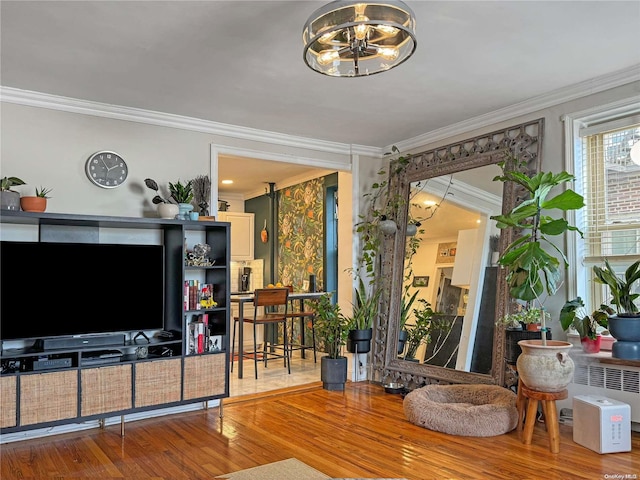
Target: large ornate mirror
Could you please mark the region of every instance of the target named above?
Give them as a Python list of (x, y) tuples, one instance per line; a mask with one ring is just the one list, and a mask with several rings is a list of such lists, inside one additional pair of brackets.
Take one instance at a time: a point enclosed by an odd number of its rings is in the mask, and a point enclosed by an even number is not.
[[(501, 173), (498, 163), (504, 161), (509, 153), (518, 160), (518, 168), (530, 171), (539, 170), (544, 122), (540, 119), (427, 151), (409, 155), (409, 165), (389, 178), (390, 195), (406, 200), (397, 213), (398, 234), (384, 236), (379, 277), (383, 293), (379, 318), (376, 325), (372, 361), (373, 380), (383, 383), (400, 382), (411, 388), (434, 382), (504, 384), (503, 329), (494, 327), (495, 323), (509, 308), (509, 297), (504, 282), (504, 272), (492, 262), (491, 248), (496, 239), (500, 252), (512, 241), (511, 231), (497, 231), (489, 216), (511, 210), (518, 201), (518, 192), (511, 183), (493, 182), (493, 178)], [(415, 295), (415, 299), (425, 299), (436, 313), (434, 318), (438, 328), (412, 359), (398, 346), (403, 300)], [(419, 220), (421, 225), (414, 241), (404, 235), (409, 221)], [(507, 162), (504, 168), (516, 168), (514, 162)], [(418, 247), (412, 255), (406, 255), (417, 243)]]

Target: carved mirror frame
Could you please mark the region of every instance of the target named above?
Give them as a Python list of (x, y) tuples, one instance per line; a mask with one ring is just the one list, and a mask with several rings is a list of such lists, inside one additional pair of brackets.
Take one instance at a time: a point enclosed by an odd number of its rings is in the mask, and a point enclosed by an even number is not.
[[(498, 163), (505, 160), (505, 154), (509, 152), (521, 163), (520, 170), (532, 173), (539, 171), (541, 163), (544, 119), (537, 119), (427, 151), (408, 155), (409, 163), (405, 169), (389, 178), (389, 196), (408, 200), (397, 213), (398, 234), (383, 236), (379, 279), (382, 292), (379, 314), (374, 328), (375, 334), (372, 350), (372, 381), (381, 383), (400, 382), (408, 388), (414, 388), (431, 383), (469, 383), (504, 384), (505, 371), (504, 350), (504, 328), (494, 328), (491, 370), (489, 374), (474, 373), (398, 359), (397, 346), (400, 318), (406, 240), (402, 232), (406, 231), (408, 216), (410, 185), (414, 182)], [(495, 320), (501, 318), (510, 308), (510, 298), (505, 282), (506, 270), (498, 269)], [(511, 181), (503, 184), (502, 213), (509, 212), (519, 201), (523, 193)], [(512, 228), (500, 231), (499, 252), (503, 251), (516, 238)]]

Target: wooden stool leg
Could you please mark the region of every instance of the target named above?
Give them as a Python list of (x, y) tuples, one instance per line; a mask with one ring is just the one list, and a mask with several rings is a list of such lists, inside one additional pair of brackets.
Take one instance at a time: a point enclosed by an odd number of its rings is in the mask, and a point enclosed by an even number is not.
[(533, 432), (535, 424), (538, 405), (538, 400), (529, 397), (527, 408), (524, 428), (523, 439), (524, 444), (530, 445), (532, 441)]
[(522, 384), (521, 380), (518, 380), (517, 394), (516, 405), (518, 413), (518, 417), (517, 432), (522, 432), (523, 428), (524, 415), (527, 402), (522, 392), (522, 387), (521, 389)]
[(543, 418), (544, 420), (545, 431), (548, 431), (548, 415), (547, 410), (549, 401), (543, 400), (542, 402), (541, 400)]
[(557, 414), (556, 401), (543, 401), (543, 407), (546, 403), (545, 414), (545, 421), (547, 425), (547, 430), (549, 439), (550, 449), (552, 453), (559, 453), (560, 449), (560, 444), (559, 423)]

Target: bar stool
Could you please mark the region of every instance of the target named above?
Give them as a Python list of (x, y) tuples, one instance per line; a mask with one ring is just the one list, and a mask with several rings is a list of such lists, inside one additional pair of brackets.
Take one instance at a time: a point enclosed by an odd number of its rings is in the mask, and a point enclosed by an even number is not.
[[(289, 374), (291, 373), (290, 366), (290, 354), (288, 342), (287, 325), (288, 299), (289, 288), (265, 288), (254, 290), (254, 311), (253, 316), (245, 316), (244, 318), (234, 317), (234, 324), (232, 345), (235, 345), (235, 322), (240, 322), (253, 324), (253, 337), (254, 347), (253, 351), (243, 353), (244, 358), (253, 358), (255, 370), (255, 378), (258, 378), (257, 364), (259, 355), (267, 368), (268, 359), (283, 358)], [(260, 352), (257, 347), (257, 325), (278, 324), (283, 324), (283, 333), (284, 341), (282, 354), (273, 351), (273, 345), (268, 348), (266, 338), (263, 343), (263, 348)], [(259, 314), (260, 307), (262, 307), (263, 313)], [(238, 358), (239, 361), (243, 361), (243, 358)], [(232, 349), (232, 357), (234, 353)]]
[(568, 395), (567, 389), (557, 392), (544, 392), (532, 389), (528, 387), (519, 378), (518, 385), (517, 401), (516, 404), (519, 416), (518, 420), (517, 431), (521, 432), (523, 428), (523, 417), (524, 419), (524, 430), (522, 434), (522, 442), (527, 445), (531, 444), (537, 414), (538, 402), (542, 402), (542, 408), (544, 416), (545, 426), (548, 435), (550, 452), (555, 453), (559, 453), (560, 449), (560, 443), (559, 424), (556, 405), (556, 400), (566, 399)]
[[(296, 309), (295, 300), (290, 298), (290, 309), (286, 316), (287, 318), (292, 320), (290, 329), (291, 335), (291, 340), (289, 344), (289, 350), (291, 354), (295, 350), (300, 350), (302, 359), (306, 358), (305, 354), (306, 350), (311, 349), (313, 350), (314, 363), (317, 363), (317, 357), (315, 333), (315, 326), (314, 322), (316, 313), (312, 310), (304, 310), (304, 300), (300, 300), (299, 306)], [(312, 344), (311, 346), (305, 344), (305, 325), (307, 320), (311, 322)], [(300, 343), (294, 343), (294, 323), (297, 318), (300, 323)], [(293, 287), (288, 285), (289, 293), (293, 293)]]

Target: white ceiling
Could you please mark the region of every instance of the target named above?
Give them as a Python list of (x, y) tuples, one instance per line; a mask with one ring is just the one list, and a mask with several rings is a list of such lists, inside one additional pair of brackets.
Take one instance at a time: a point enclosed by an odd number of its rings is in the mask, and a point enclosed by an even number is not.
[(127, 106), (304, 137), (381, 148), (575, 84), (640, 65), (640, 1), (407, 1), (417, 16), (417, 51), (410, 60), (388, 72), (363, 78), (330, 78), (311, 71), (302, 61), (302, 26), (309, 15), (326, 2), (308, 1), (1, 1), (1, 82), (3, 86), (116, 105)]

